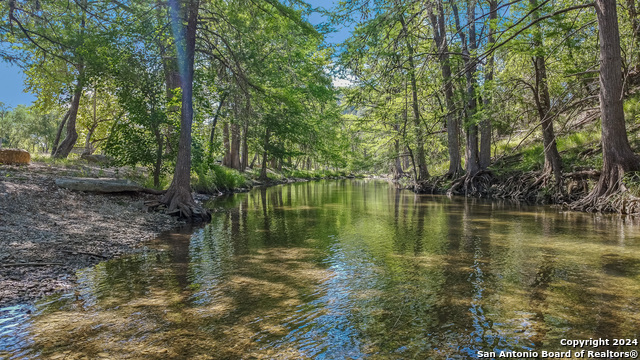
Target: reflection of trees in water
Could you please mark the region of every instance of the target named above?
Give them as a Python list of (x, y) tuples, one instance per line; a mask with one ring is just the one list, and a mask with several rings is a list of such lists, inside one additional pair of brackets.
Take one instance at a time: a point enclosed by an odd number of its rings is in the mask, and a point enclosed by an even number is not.
[[(638, 317), (640, 255), (625, 221), (614, 218), (593, 219), (590, 215), (569, 215), (549, 209), (414, 194), (364, 182), (315, 182), (263, 189), (229, 198), (225, 211), (216, 213), (211, 224), (193, 233), (187, 254), (184, 237), (162, 245), (166, 251), (105, 263), (81, 275), (85, 284), (78, 303), (72, 296), (63, 304), (49, 304), (33, 321), (36, 347), (55, 353), (72, 349), (69, 358), (85, 356), (93, 359), (99, 351), (123, 358), (206, 358), (215, 348), (215, 357), (298, 358), (304, 355), (336, 357), (343, 355), (418, 358), (470, 357), (477, 350), (563, 349), (557, 345), (559, 337), (583, 338), (633, 335), (640, 324)], [(605, 229), (615, 233), (610, 240)]]

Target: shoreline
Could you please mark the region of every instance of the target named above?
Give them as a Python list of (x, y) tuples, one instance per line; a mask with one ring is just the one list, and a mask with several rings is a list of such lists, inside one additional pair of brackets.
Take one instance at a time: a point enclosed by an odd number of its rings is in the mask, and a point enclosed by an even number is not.
[[(34, 162), (27, 166), (0, 165), (0, 231), (3, 235), (0, 239), (0, 309), (20, 304), (30, 304), (43, 297), (72, 289), (77, 285), (76, 272), (81, 269), (96, 265), (101, 262), (139, 252), (146, 242), (158, 237), (164, 232), (179, 228), (186, 224), (177, 218), (160, 212), (145, 212), (145, 201), (157, 200), (160, 196), (140, 193), (130, 194), (97, 194), (71, 191), (59, 188), (54, 182), (57, 177), (68, 177), (71, 169), (39, 162)], [(332, 179), (348, 179), (352, 177), (307, 178), (288, 178), (263, 182), (253, 181), (251, 187), (222, 192), (213, 195), (194, 193), (195, 200), (202, 203), (223, 195), (249, 191), (255, 187), (267, 187), (291, 183)], [(103, 169), (96, 168), (87, 175), (91, 176), (98, 171), (103, 175)]]
[[(160, 212), (146, 212), (144, 202), (158, 199), (158, 195), (137, 193), (133, 194), (96, 194), (70, 191), (56, 187), (54, 180), (58, 177), (67, 175), (68, 169), (41, 163), (32, 163), (28, 167), (0, 165), (0, 231), (4, 234), (0, 239), (0, 308), (32, 302), (47, 295), (70, 290), (76, 286), (76, 271), (104, 261), (138, 252), (145, 242), (158, 237), (161, 233), (172, 230), (184, 225), (183, 221)], [(331, 176), (312, 178), (287, 178), (262, 182), (253, 180), (250, 186), (212, 194), (193, 193), (197, 202), (203, 203), (222, 195), (247, 192), (256, 187), (268, 187), (299, 182), (354, 179), (356, 176)], [(564, 205), (560, 202), (548, 201), (537, 195), (540, 189), (529, 189), (525, 197), (496, 197), (491, 195), (489, 186), (485, 191), (469, 194), (453, 194), (466, 197), (514, 201), (530, 204), (545, 204)], [(432, 178), (425, 188), (417, 191), (414, 185), (403, 183), (401, 179), (381, 176), (368, 177), (395, 183), (398, 189), (406, 189), (419, 194), (446, 194), (447, 187), (437, 186), (448, 183), (442, 178)], [(493, 178), (492, 184), (499, 183), (501, 179)]]
[(145, 241), (153, 239), (161, 233), (178, 227), (184, 223), (166, 214), (144, 212), (144, 201), (158, 197), (154, 195), (142, 194), (99, 195), (59, 189), (54, 183), (55, 177), (64, 176), (67, 169), (40, 163), (33, 163), (28, 166), (19, 166), (0, 165), (0, 232), (4, 234), (0, 238), (0, 308), (23, 303), (31, 303), (42, 297), (71, 289), (76, 285), (76, 272), (80, 269), (95, 265), (101, 262), (138, 251)]

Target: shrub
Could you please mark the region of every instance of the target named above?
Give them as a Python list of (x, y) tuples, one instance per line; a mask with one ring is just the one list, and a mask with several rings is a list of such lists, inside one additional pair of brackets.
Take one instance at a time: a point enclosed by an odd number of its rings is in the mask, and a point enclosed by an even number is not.
[(248, 186), (248, 181), (243, 174), (236, 170), (218, 165), (202, 165), (195, 168), (192, 178), (192, 187), (194, 191), (201, 193), (213, 194), (218, 192), (231, 191), (235, 189)]

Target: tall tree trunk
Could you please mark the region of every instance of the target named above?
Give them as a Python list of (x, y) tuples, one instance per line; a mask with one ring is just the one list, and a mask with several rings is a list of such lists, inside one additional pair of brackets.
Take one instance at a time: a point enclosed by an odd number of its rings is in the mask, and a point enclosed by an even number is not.
[(59, 145), (61, 137), (62, 132), (64, 129), (66, 123), (70, 115), (70, 110), (65, 113), (65, 114), (59, 125), (57, 130), (56, 137), (53, 144), (51, 153), (52, 157), (55, 153)]
[(209, 155), (212, 156), (213, 152), (213, 143), (215, 135), (215, 131), (218, 120), (227, 95), (226, 93), (223, 93), (221, 97), (220, 102), (217, 109), (213, 119), (210, 133), (209, 142)]
[(239, 171), (241, 166), (240, 155), (240, 141), (241, 137), (240, 130), (239, 124), (238, 126), (237, 121), (231, 124), (231, 140), (230, 163), (231, 161), (230, 167)]
[[(490, 116), (485, 113), (483, 119), (480, 124), (480, 129), (481, 137), (479, 163), (481, 169), (487, 169), (491, 162), (491, 149), (492, 127)], [(494, 52), (492, 51), (486, 66), (485, 86), (488, 85), (488, 93), (484, 97), (484, 105), (485, 109), (489, 109), (492, 104), (492, 99), (494, 72)], [(495, 43), (495, 29), (497, 17), (497, 0), (489, 0), (490, 11), (489, 18), (490, 25), (488, 37), (488, 45), (491, 49)]]
[(175, 34), (178, 54), (182, 91), (182, 100), (179, 147), (174, 176), (171, 185), (161, 200), (167, 204), (169, 212), (176, 212), (187, 219), (209, 221), (210, 213), (196, 205), (191, 194), (190, 176), (191, 172), (191, 149), (193, 110), (193, 82), (195, 46), (199, 4), (198, 0), (185, 1), (186, 5), (187, 22), (186, 29), (181, 26), (180, 11), (177, 2), (170, 2), (171, 17), (174, 29), (178, 29)]
[(247, 169), (248, 165), (248, 155), (249, 157), (248, 150), (248, 129), (249, 131), (248, 121), (245, 120), (245, 123), (243, 127), (242, 138), (242, 151), (241, 164), (240, 171), (244, 172)]
[(78, 69), (78, 76), (67, 120), (66, 129), (66, 137), (56, 149), (53, 155), (54, 158), (66, 158), (73, 149), (77, 140), (78, 136), (76, 129), (76, 123), (79, 106), (84, 84), (84, 65), (80, 65)]
[(475, 74), (477, 69), (477, 63), (475, 57), (475, 51), (477, 50), (475, 16), (475, 0), (467, 0), (468, 44), (466, 60), (467, 98), (467, 156), (466, 161), (467, 173), (471, 175), (475, 174), (480, 168), (479, 164), (478, 135), (478, 128), (474, 118), (477, 111), (477, 82)]
[(434, 35), (434, 40), (438, 53), (439, 62), (444, 85), (445, 102), (447, 109), (446, 120), (448, 144), (449, 162), (449, 168), (447, 175), (455, 177), (462, 172), (459, 136), (460, 138), (460, 123), (454, 111), (455, 107), (453, 88), (452, 73), (450, 62), (449, 52), (446, 34), (446, 25), (442, 0), (437, 0), (438, 12), (438, 16), (435, 15), (431, 6), (427, 8)]
[(408, 39), (409, 33), (403, 15), (400, 15), (400, 20), (403, 30), (405, 36), (405, 40), (409, 54), (408, 58), (410, 82), (412, 91), (412, 108), (414, 120), (414, 128), (416, 132), (417, 139), (416, 150), (417, 163), (418, 169), (416, 182), (421, 181), (426, 181), (429, 177), (429, 173), (427, 167), (424, 146), (424, 130), (420, 122), (420, 112), (419, 107), (417, 81), (415, 71), (414, 54), (414, 50), (409, 38)]
[[(392, 173), (394, 179), (399, 179), (403, 176), (404, 172), (402, 166), (400, 153), (401, 151), (400, 140), (395, 138), (394, 143), (394, 163), (392, 166)], [(400, 135), (400, 124), (396, 124), (392, 126), (396, 132)]]
[(626, 171), (635, 171), (640, 170), (640, 158), (634, 154), (629, 144), (626, 130), (623, 107), (622, 92), (622, 65), (619, 32), (615, 0), (596, 0), (595, 5), (599, 29), (600, 55), (600, 105), (602, 120), (603, 169), (598, 183), (590, 195), (600, 197), (607, 196), (619, 190), (623, 176)]
[(467, 18), (468, 38), (464, 33), (460, 25), (458, 10), (456, 5), (452, 3), (457, 30), (461, 38), (462, 46), (462, 56), (465, 67), (466, 83), (465, 125), (466, 131), (466, 144), (465, 163), (467, 175), (471, 176), (475, 174), (480, 170), (478, 144), (478, 128), (474, 118), (477, 110), (476, 81), (475, 75), (477, 67), (476, 60), (473, 53), (477, 49), (476, 40), (475, 11), (475, 0), (467, 0)]
[(223, 141), (224, 155), (222, 161), (222, 165), (224, 166), (231, 167), (231, 159), (230, 152), (231, 154), (230, 137), (229, 126), (228, 122), (225, 122), (223, 126)]
[(94, 152), (93, 145), (91, 142), (91, 139), (96, 129), (98, 124), (94, 124), (90, 127), (92, 128), (89, 128), (85, 137), (85, 142), (84, 149), (82, 155), (90, 155)]
[[(173, 40), (164, 33), (156, 37), (157, 41), (157, 46), (160, 52), (165, 80), (165, 86), (166, 98), (168, 102), (172, 102), (178, 89), (181, 87), (181, 79), (179, 65), (176, 48)], [(169, 6), (169, 3), (158, 0), (156, 0), (156, 15), (158, 23), (165, 23), (167, 20), (162, 10)], [(169, 123), (164, 130), (166, 138), (169, 139), (173, 136), (173, 128)], [(168, 106), (168, 111), (171, 115), (181, 110), (179, 105)], [(166, 148), (164, 150), (167, 154), (173, 151), (171, 141), (166, 141)], [(171, 8), (169, 7), (169, 21), (172, 21), (171, 16)]]
[(159, 128), (156, 125), (153, 130), (156, 140), (156, 152), (155, 156), (156, 156), (153, 173), (154, 188), (160, 188), (160, 178), (162, 166), (163, 158), (164, 145), (163, 140), (163, 136)]
[[(544, 167), (544, 173), (549, 174), (553, 174), (556, 185), (559, 189), (562, 185), (562, 161), (557, 148), (553, 125), (553, 119), (551, 115), (551, 104), (547, 78), (546, 65), (546, 61), (544, 55), (544, 44), (542, 31), (538, 23), (535, 29), (535, 33), (533, 38), (535, 75), (536, 75), (536, 90), (535, 95), (538, 113), (542, 127), (545, 162)], [(538, 0), (530, 0), (531, 7), (535, 9), (538, 5)], [(534, 11), (532, 16), (534, 23), (539, 17), (538, 12)]]
[(251, 163), (249, 164), (249, 168), (253, 169), (256, 161), (257, 161), (258, 157), (258, 153), (255, 153), (253, 158), (252, 159)]
[(263, 153), (262, 166), (260, 175), (259, 179), (262, 181), (268, 181), (267, 172), (268, 150), (269, 145), (270, 131), (268, 128), (265, 131), (264, 146)]

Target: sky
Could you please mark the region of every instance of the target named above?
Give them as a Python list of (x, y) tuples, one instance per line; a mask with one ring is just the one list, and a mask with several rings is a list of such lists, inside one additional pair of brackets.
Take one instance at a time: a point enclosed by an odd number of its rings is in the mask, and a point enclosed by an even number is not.
[[(0, 61), (0, 101), (9, 107), (13, 108), (20, 104), (29, 105), (36, 99), (33, 95), (24, 91), (24, 76), (19, 67)], [(327, 36), (327, 42), (334, 44), (344, 41), (349, 35), (349, 28), (341, 28), (335, 33)], [(312, 6), (317, 7), (331, 8), (338, 0), (307, 0)], [(313, 13), (309, 19), (312, 24), (316, 25), (324, 20), (318, 13)]]
[(17, 66), (6, 63), (0, 61), (0, 102), (2, 102), (6, 105), (13, 108), (20, 104), (30, 105), (35, 99), (35, 98), (32, 94), (24, 92), (24, 76), (21, 70)]

